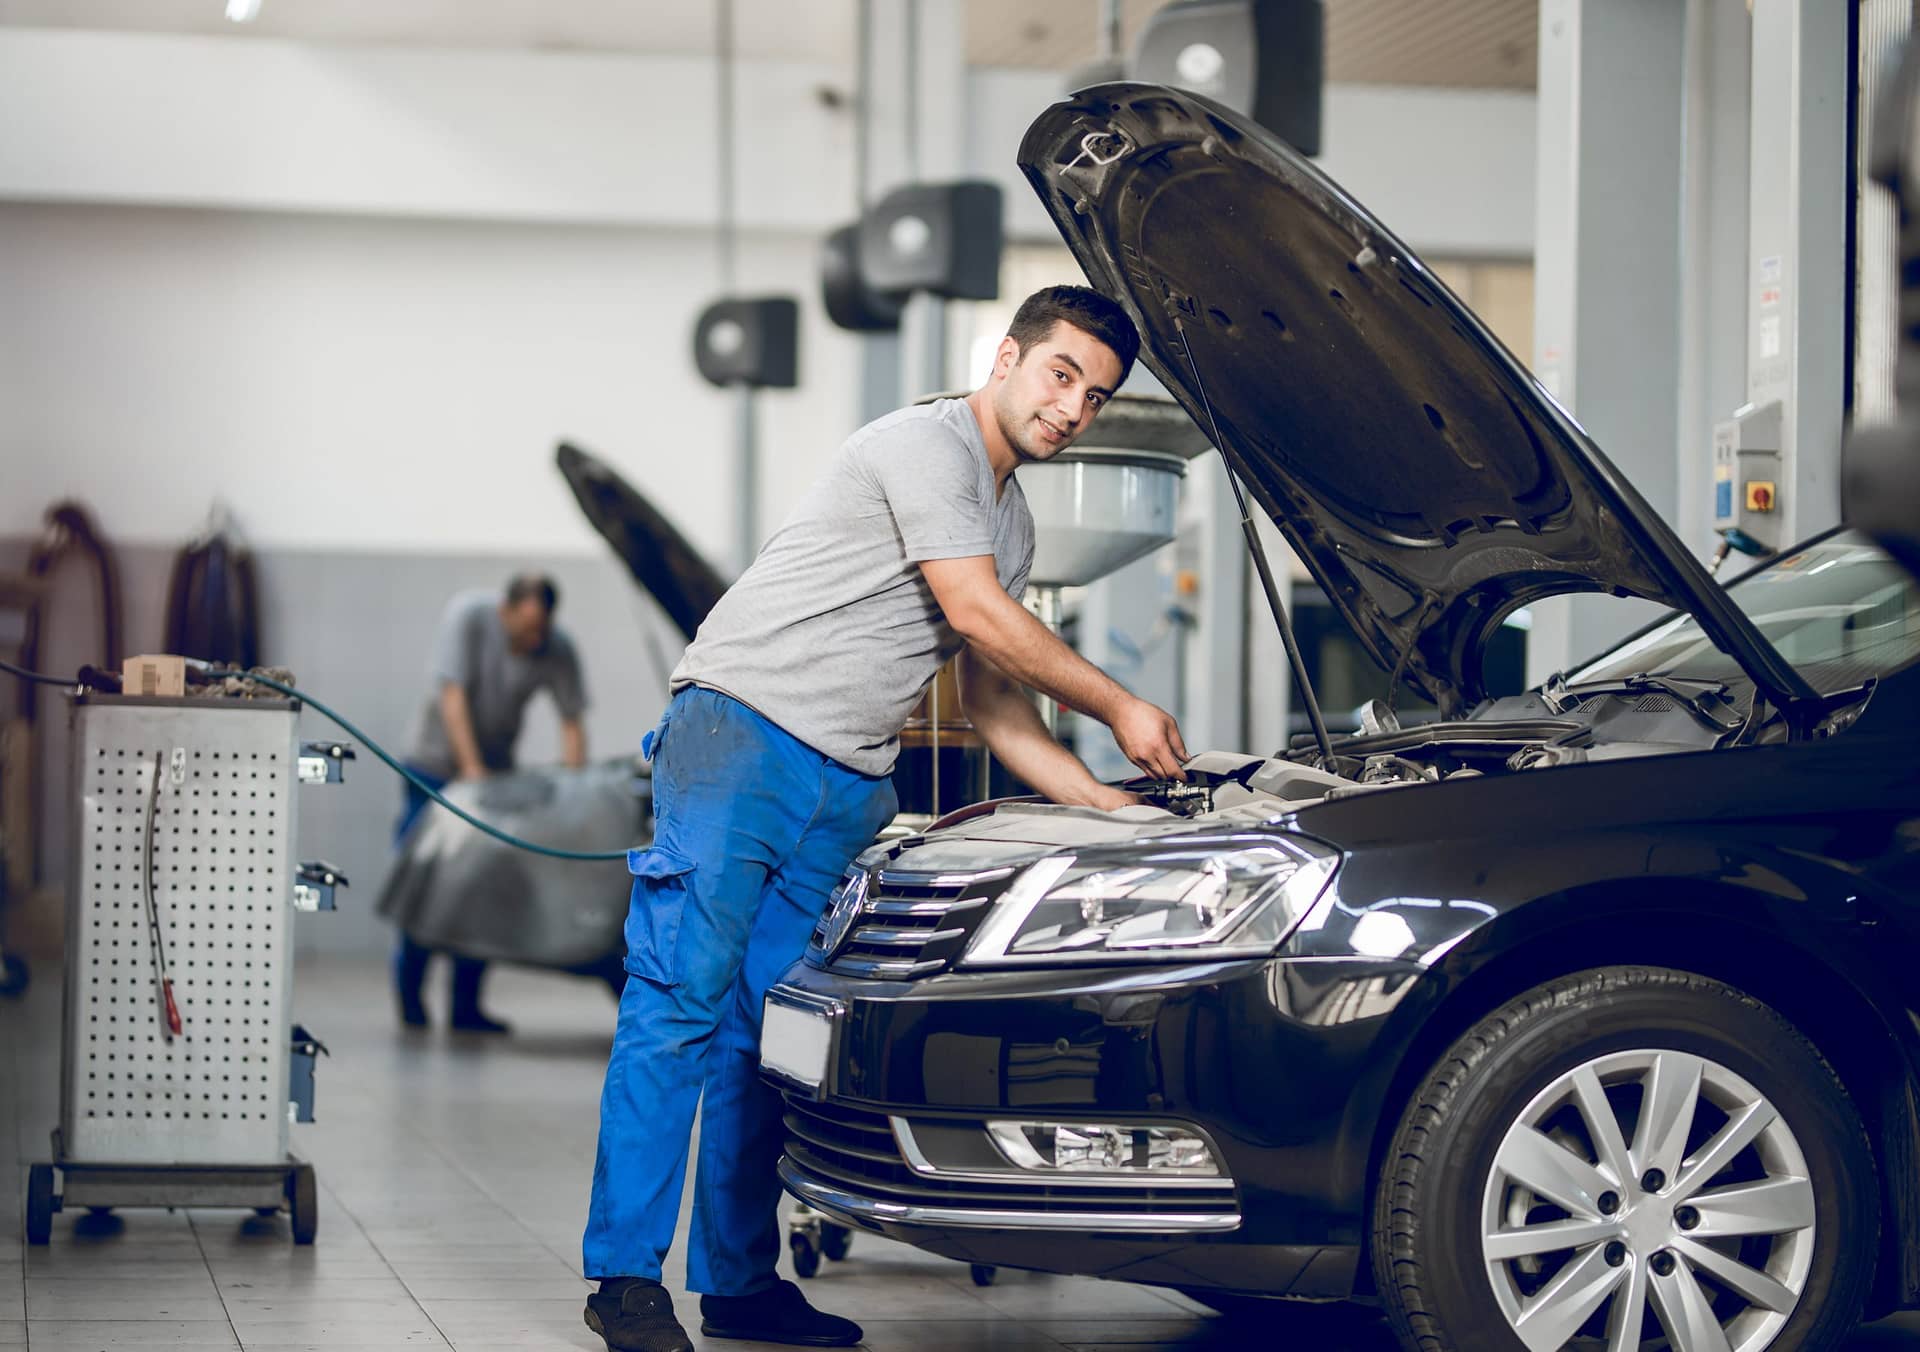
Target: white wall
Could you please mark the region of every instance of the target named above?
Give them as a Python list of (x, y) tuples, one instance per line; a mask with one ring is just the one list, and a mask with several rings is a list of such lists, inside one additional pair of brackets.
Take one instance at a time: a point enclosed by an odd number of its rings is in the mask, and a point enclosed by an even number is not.
[[(690, 343), (695, 314), (718, 290), (712, 241), (696, 232), (338, 218), (140, 208), (0, 205), (0, 465), (0, 535), (28, 533), (50, 500), (71, 493), (92, 502), (113, 539), (180, 542), (195, 530), (218, 494), (260, 545), (431, 551), (601, 551), (552, 464), (554, 440), (570, 436), (615, 462), (722, 565), (732, 552), (733, 399), (697, 378)], [(806, 306), (801, 389), (761, 396), (766, 528), (850, 430), (856, 389), (857, 345)], [(811, 240), (751, 237), (743, 247), (742, 282), (748, 289), (786, 286), (813, 268)]]
[[(711, 224), (718, 203), (715, 72), (712, 61), (690, 57), (302, 44), (261, 39), (0, 28), (0, 198), (212, 205), (264, 209), (686, 226)], [(821, 84), (846, 88), (850, 73), (838, 67), (762, 62), (744, 69), (735, 87), (741, 139), (737, 187), (741, 217), (749, 226), (822, 230), (852, 214), (851, 114), (830, 109), (815, 95)]]
[[(731, 557), (731, 401), (698, 380), (688, 354), (693, 317), (722, 287), (710, 231), (716, 205), (711, 64), (694, 58), (316, 46), (248, 39), (0, 29), (0, 536), (30, 532), (48, 500), (73, 492), (94, 502), (117, 540), (180, 541), (221, 495), (261, 545), (388, 550), (599, 550), (549, 465), (553, 440), (570, 435), (615, 460), (718, 560)], [(757, 62), (741, 75), (739, 205), (746, 228), (739, 289), (795, 291), (803, 298), (803, 387), (762, 398), (763, 533), (857, 420), (858, 342), (826, 325), (815, 299), (815, 240), (851, 212), (851, 120), (815, 96), (848, 73), (832, 67)], [(1456, 254), (1524, 254), (1530, 249), (1532, 100), (1524, 96), (1335, 87), (1329, 94), (1326, 165), (1417, 247)], [(1057, 89), (1046, 73), (982, 71), (968, 82), (967, 164), (1005, 182), (1014, 231), (1054, 237), (1013, 165), (1020, 132)]]

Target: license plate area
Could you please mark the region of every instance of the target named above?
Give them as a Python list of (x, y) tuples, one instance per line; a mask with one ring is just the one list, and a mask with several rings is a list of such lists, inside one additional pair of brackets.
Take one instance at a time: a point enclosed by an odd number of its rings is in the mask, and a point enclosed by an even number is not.
[(824, 1096), (844, 1006), (837, 1001), (778, 987), (769, 992), (764, 1006), (761, 1051), (762, 1074), (788, 1088), (800, 1090), (816, 1100)]

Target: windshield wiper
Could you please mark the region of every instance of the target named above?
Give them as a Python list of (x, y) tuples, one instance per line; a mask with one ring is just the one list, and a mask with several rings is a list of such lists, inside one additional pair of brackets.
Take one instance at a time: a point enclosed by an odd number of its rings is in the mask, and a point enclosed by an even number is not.
[(1670, 697), (1706, 725), (1721, 733), (1731, 732), (1741, 727), (1743, 721), (1734, 709), (1731, 721), (1721, 719), (1716, 706), (1731, 704), (1726, 683), (1709, 679), (1677, 677), (1650, 673), (1640, 673), (1618, 680), (1599, 680), (1570, 685), (1557, 673), (1542, 688), (1543, 697), (1551, 708), (1558, 702), (1570, 707), (1575, 701), (1572, 696), (1658, 693)]

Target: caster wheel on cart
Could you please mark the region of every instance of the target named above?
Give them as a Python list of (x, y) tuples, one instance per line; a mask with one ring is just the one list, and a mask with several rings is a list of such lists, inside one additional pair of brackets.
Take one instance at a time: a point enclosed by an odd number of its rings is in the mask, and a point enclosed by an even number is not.
[(54, 1175), (51, 1165), (35, 1164), (30, 1167), (26, 1221), (26, 1235), (28, 1243), (34, 1245), (47, 1245), (51, 1236), (52, 1215), (60, 1208), (54, 1196)]
[(24, 992), (29, 983), (29, 970), (24, 960), (10, 954), (0, 954), (0, 996), (13, 996)]
[(88, 1215), (94, 1217), (101, 1217), (110, 1216), (114, 1213), (112, 1207), (108, 1206), (89, 1206), (87, 1209)]
[(821, 1227), (820, 1240), (821, 1251), (827, 1259), (837, 1262), (845, 1259), (850, 1250), (852, 1236), (849, 1228), (824, 1222)]
[(993, 1285), (997, 1276), (997, 1268), (991, 1265), (981, 1264), (970, 1264), (970, 1274), (973, 1284), (980, 1287), (985, 1287)]
[(817, 1275), (821, 1259), (821, 1250), (807, 1233), (795, 1232), (789, 1235), (789, 1247), (796, 1275), (804, 1280)]
[(314, 1241), (317, 1229), (317, 1182), (313, 1165), (301, 1164), (293, 1170), (286, 1184), (294, 1241), (298, 1245), (311, 1245)]

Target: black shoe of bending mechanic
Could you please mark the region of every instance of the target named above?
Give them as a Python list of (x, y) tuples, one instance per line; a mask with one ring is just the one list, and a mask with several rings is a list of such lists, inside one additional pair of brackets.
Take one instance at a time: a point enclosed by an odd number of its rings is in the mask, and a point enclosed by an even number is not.
[(701, 1302), (703, 1336), (815, 1347), (846, 1347), (860, 1343), (864, 1331), (853, 1321), (813, 1309), (794, 1282), (781, 1280), (774, 1286), (748, 1296), (732, 1297), (702, 1295)]
[(588, 1328), (605, 1339), (610, 1352), (692, 1352), (691, 1342), (675, 1315), (670, 1295), (658, 1282), (640, 1278), (620, 1278), (603, 1281), (600, 1290), (588, 1296), (584, 1318)]
[[(774, 1287), (745, 1297), (702, 1296), (703, 1336), (818, 1347), (854, 1346), (864, 1334), (855, 1322), (813, 1309), (793, 1282), (781, 1281)], [(611, 1352), (691, 1352), (691, 1344), (674, 1314), (670, 1295), (659, 1283), (638, 1277), (603, 1281), (600, 1291), (589, 1295), (584, 1318), (588, 1327), (604, 1338)]]

